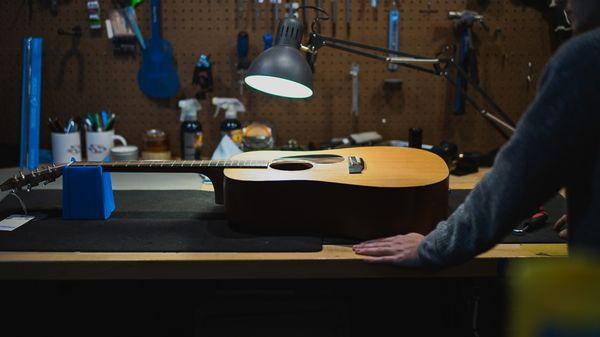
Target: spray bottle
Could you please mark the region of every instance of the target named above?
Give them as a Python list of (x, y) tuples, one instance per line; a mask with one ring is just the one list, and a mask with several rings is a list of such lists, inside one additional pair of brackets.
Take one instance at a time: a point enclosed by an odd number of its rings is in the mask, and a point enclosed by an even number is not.
[(227, 98), (213, 97), (212, 102), (216, 107), (214, 117), (217, 117), (221, 109), (225, 109), (225, 118), (221, 125), (221, 139), (224, 135), (228, 135), (241, 149), (243, 135), (241, 122), (237, 118), (237, 114), (240, 112), (245, 112), (245, 107), (237, 98)]
[(203, 144), (203, 136), (201, 124), (197, 121), (197, 112), (201, 110), (201, 106), (197, 99), (193, 98), (179, 101), (179, 106), (181, 110), (181, 158), (184, 160), (197, 160), (201, 159), (201, 156)]

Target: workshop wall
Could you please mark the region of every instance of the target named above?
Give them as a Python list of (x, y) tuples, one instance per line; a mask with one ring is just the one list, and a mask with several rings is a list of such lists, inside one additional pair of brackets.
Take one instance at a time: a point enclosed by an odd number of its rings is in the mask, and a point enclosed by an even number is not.
[[(272, 31), (272, 10), (268, 0), (262, 5), (261, 20), (255, 21), (254, 11), (257, 1), (245, 1), (243, 20), (236, 19), (237, 0), (162, 0), (163, 36), (172, 42), (182, 86), (182, 94), (169, 101), (150, 100), (138, 89), (137, 78), (141, 56), (116, 56), (104, 30), (96, 34), (87, 29), (85, 1), (59, 1), (59, 13), (55, 17), (38, 1), (34, 1), (32, 21), (28, 21), (27, 5), (22, 1), (0, 1), (0, 20), (3, 31), (0, 47), (0, 99), (2, 103), (2, 122), (0, 126), (0, 143), (18, 143), (22, 41), (25, 36), (42, 36), (44, 40), (42, 122), (42, 145), (49, 148), (50, 138), (45, 122), (50, 115), (65, 120), (71, 116), (108, 109), (120, 116), (115, 131), (141, 147), (143, 130), (160, 127), (169, 133), (173, 153), (179, 154), (179, 113), (176, 100), (197, 91), (191, 84), (195, 61), (201, 53), (210, 54), (214, 62), (215, 96), (237, 97), (239, 91), (235, 69), (237, 32), (244, 29), (250, 34), (250, 57), (254, 58), (262, 48), (262, 34)], [(387, 139), (406, 139), (410, 127), (424, 128), (424, 143), (434, 144), (445, 139), (455, 142), (464, 150), (489, 150), (501, 144), (503, 139), (471, 108), (462, 116), (454, 116), (451, 111), (453, 91), (444, 79), (406, 69), (390, 73), (384, 63), (324, 47), (320, 53), (316, 68), (314, 97), (304, 101), (293, 101), (269, 97), (246, 90), (243, 99), (249, 112), (240, 116), (243, 121), (265, 119), (275, 123), (279, 145), (296, 138), (303, 146), (310, 141), (319, 142), (358, 131), (376, 130)], [(518, 119), (533, 97), (537, 80), (551, 53), (551, 32), (543, 13), (518, 1), (492, 0), (482, 8), (479, 1), (443, 0), (399, 0), (401, 17), (400, 40), (401, 51), (433, 56), (445, 45), (457, 42), (452, 21), (446, 17), (449, 10), (473, 9), (484, 15), (490, 32), (476, 25), (475, 32), (480, 41), (479, 66), (481, 84), (514, 119)], [(350, 32), (345, 27), (345, 1), (338, 0), (337, 37), (380, 46), (387, 46), (387, 14), (392, 2), (380, 0), (376, 12), (367, 0), (352, 0)], [(220, 119), (212, 118), (214, 106), (204, 100), (200, 118), (209, 152), (217, 145)], [(68, 30), (78, 24), (85, 29), (79, 47), (82, 57), (81, 72), (76, 57), (68, 59), (62, 76), (60, 64), (72, 47), (71, 37), (57, 35), (58, 28)], [(352, 62), (360, 64), (360, 112), (357, 118), (351, 118), (351, 77), (349, 73)], [(149, 0), (137, 9), (144, 34), (149, 37)], [(384, 91), (384, 79), (401, 79), (402, 87)], [(113, 1), (101, 0), (103, 18), (113, 6)], [(331, 35), (331, 22), (322, 22), (322, 34)], [(532, 63), (534, 83), (527, 82), (528, 62)], [(326, 10), (330, 10), (330, 2), (325, 0)], [(282, 4), (280, 16), (286, 10)]]

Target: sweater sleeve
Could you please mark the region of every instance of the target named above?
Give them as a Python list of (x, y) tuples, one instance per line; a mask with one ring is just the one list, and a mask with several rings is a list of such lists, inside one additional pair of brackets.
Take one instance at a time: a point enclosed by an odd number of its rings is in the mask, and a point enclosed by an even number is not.
[[(560, 68), (554, 61), (555, 66), (549, 65), (541, 78), (535, 99), (521, 120), (514, 135), (498, 154), (494, 166), (469, 195), (465, 201), (446, 221), (442, 221), (421, 243), (418, 249), (418, 264), (427, 267), (439, 267), (462, 263), (491, 248), (505, 237), (522, 220), (532, 215), (535, 210), (566, 185), (568, 167), (577, 167), (576, 149), (584, 145), (586, 128), (585, 93), (581, 84), (586, 82), (585, 75), (571, 67), (569, 73), (558, 70), (566, 68), (563, 64)], [(594, 86), (592, 78), (587, 84)]]

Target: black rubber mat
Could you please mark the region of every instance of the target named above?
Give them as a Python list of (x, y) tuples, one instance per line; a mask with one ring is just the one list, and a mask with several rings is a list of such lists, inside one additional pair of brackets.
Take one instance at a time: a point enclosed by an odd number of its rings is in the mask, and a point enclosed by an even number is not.
[[(107, 221), (93, 220), (62, 220), (61, 215), (61, 191), (53, 190), (38, 190), (20, 194), (31, 212), (36, 215), (36, 219), (11, 232), (0, 232), (0, 251), (11, 251), (150, 252), (313, 252), (322, 250), (322, 238), (314, 235), (283, 235), (275, 233), (262, 234), (242, 233), (231, 228), (226, 221), (223, 207), (214, 204), (214, 194), (209, 192), (193, 191), (115, 191), (115, 199), (118, 209)], [(0, 202), (0, 216), (5, 217), (14, 213), (21, 213), (17, 199), (10, 196)]]

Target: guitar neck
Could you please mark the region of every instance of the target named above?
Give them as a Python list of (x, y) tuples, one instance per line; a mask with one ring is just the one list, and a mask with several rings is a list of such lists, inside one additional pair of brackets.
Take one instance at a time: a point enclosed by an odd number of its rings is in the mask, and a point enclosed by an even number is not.
[(74, 162), (69, 165), (72, 167), (101, 166), (105, 171), (112, 172), (157, 172), (202, 173), (208, 171), (220, 170), (228, 168), (251, 169), (266, 169), (269, 165), (269, 161), (251, 160), (242, 161), (220, 160), (165, 160), (163, 161), (139, 161), (105, 162)]

